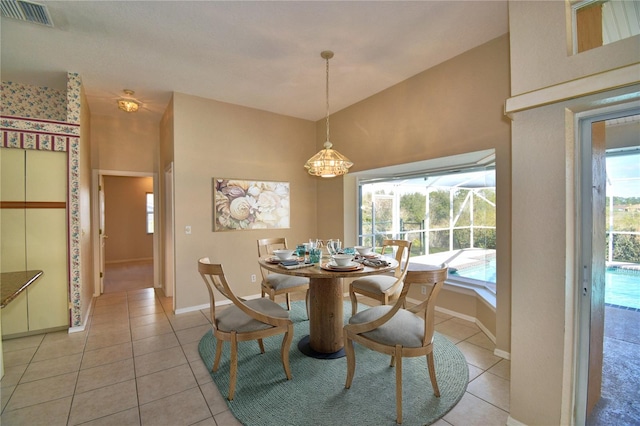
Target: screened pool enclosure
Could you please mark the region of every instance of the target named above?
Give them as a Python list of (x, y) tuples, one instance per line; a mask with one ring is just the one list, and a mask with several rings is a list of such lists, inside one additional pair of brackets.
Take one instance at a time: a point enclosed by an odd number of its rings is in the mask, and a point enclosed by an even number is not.
[(447, 261), (452, 269), (452, 276), (495, 290), (496, 277), (495, 268), (496, 228), (495, 224), (496, 212), (495, 169), (491, 166), (471, 169), (433, 173), (423, 173), (401, 178), (360, 180), (360, 199), (359, 244), (381, 247), (383, 239), (403, 239), (412, 241), (412, 262), (434, 264)]

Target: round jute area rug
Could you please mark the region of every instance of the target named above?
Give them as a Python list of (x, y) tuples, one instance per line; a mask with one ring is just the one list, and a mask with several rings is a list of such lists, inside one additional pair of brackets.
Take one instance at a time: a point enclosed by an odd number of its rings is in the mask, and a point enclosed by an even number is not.
[[(307, 357), (298, 350), (296, 343), (310, 331), (303, 302), (293, 302), (290, 316), (294, 323), (294, 338), (290, 352), (291, 381), (287, 381), (279, 356), (282, 335), (264, 339), (265, 353), (261, 355), (256, 341), (238, 343), (238, 374), (234, 401), (227, 401), (231, 411), (239, 421), (248, 426), (299, 425), (395, 425), (395, 367), (389, 367), (390, 358), (356, 344), (356, 369), (351, 389), (345, 389), (346, 371), (346, 358), (326, 360)], [(468, 381), (468, 367), (464, 356), (454, 344), (437, 332), (434, 339), (434, 352), (436, 375), (441, 394), (439, 398), (434, 396), (429, 377), (425, 357), (403, 358), (403, 425), (429, 425), (445, 415), (463, 397)], [(220, 368), (211, 376), (224, 397), (228, 396), (229, 380), (229, 343), (224, 347)], [(207, 368), (211, 369), (215, 354), (216, 342), (209, 330), (199, 342), (199, 352)], [(351, 311), (350, 305), (345, 304), (345, 316)]]

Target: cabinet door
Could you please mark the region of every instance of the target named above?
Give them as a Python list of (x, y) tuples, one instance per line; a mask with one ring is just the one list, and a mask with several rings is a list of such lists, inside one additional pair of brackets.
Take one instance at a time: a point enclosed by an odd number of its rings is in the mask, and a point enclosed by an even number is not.
[[(67, 224), (66, 208), (36, 208), (26, 210), (26, 235), (27, 269), (43, 269), (43, 275), (28, 290), (28, 315), (30, 331), (69, 325), (68, 299)], [(62, 152), (30, 151), (26, 155), (26, 197), (27, 201), (52, 202), (65, 202), (67, 198), (67, 154)]]
[[(2, 208), (0, 212), (0, 272), (8, 272), (24, 270), (26, 266), (25, 251), (25, 210), (21, 208)], [(9, 149), (0, 149), (0, 201), (25, 201), (25, 150)]]
[[(22, 271), (26, 269), (25, 209), (12, 209), (0, 209), (0, 272)], [(17, 149), (1, 149), (0, 150), (0, 201), (25, 201), (25, 151)], [(28, 332), (27, 305), (27, 296), (24, 292), (1, 310), (2, 322), (2, 334), (7, 335)]]
[[(2, 335), (8, 335), (69, 325), (68, 286), (67, 216), (65, 208), (51, 208), (41, 205), (35, 207), (27, 205), (27, 209), (0, 209), (1, 252), (0, 267), (2, 272), (40, 269), (44, 274), (22, 294), (2, 309)], [(2, 201), (22, 201), (39, 203), (46, 202), (67, 202), (67, 153), (58, 152), (12, 149), (0, 149)]]
[[(26, 270), (25, 209), (0, 209), (0, 271), (5, 272)], [(5, 307), (1, 309), (2, 323), (2, 334), (7, 335), (28, 332), (27, 305), (27, 297), (25, 291)]]
[(28, 150), (26, 153), (26, 178), (25, 192), (27, 201), (37, 201), (46, 202), (59, 201), (64, 202), (67, 198), (67, 154), (63, 152), (56, 152)]
[(27, 292), (22, 292), (22, 293), (1, 310), (2, 326), (2, 336), (28, 332), (27, 300)]
[(2, 209), (0, 212), (0, 230), (1, 234), (0, 243), (0, 272), (5, 272), (24, 271), (26, 268), (25, 213), (25, 209)]
[(26, 228), (27, 270), (39, 269), (43, 271), (42, 277), (27, 289), (29, 330), (34, 330), (65, 326), (69, 325), (68, 296), (66, 209), (28, 209), (26, 215)]
[(25, 201), (25, 150), (19, 149), (0, 148), (0, 201)]

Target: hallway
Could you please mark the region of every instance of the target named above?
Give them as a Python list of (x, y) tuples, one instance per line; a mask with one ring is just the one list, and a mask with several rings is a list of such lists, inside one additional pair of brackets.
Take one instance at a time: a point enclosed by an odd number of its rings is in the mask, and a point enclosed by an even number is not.
[(105, 264), (104, 285), (103, 293), (115, 293), (125, 291), (131, 291), (146, 288), (151, 288), (154, 286), (153, 279), (153, 260), (140, 260), (140, 261), (109, 263)]

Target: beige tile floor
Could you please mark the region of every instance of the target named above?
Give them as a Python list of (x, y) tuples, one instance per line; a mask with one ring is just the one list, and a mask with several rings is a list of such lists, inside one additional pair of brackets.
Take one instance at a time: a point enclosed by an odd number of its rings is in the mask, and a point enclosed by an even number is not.
[[(200, 338), (210, 327), (207, 311), (199, 311), (178, 315), (171, 312), (171, 300), (149, 288), (103, 294), (95, 300), (91, 318), (85, 331), (71, 334), (60, 332), (3, 341), (5, 375), (1, 381), (2, 425), (161, 425), (238, 425), (200, 358), (197, 347)], [(493, 344), (474, 323), (438, 313), (436, 329), (456, 344), (465, 355), (469, 364), (470, 384), (460, 403), (435, 425), (505, 425), (509, 409), (509, 362), (493, 355)]]

